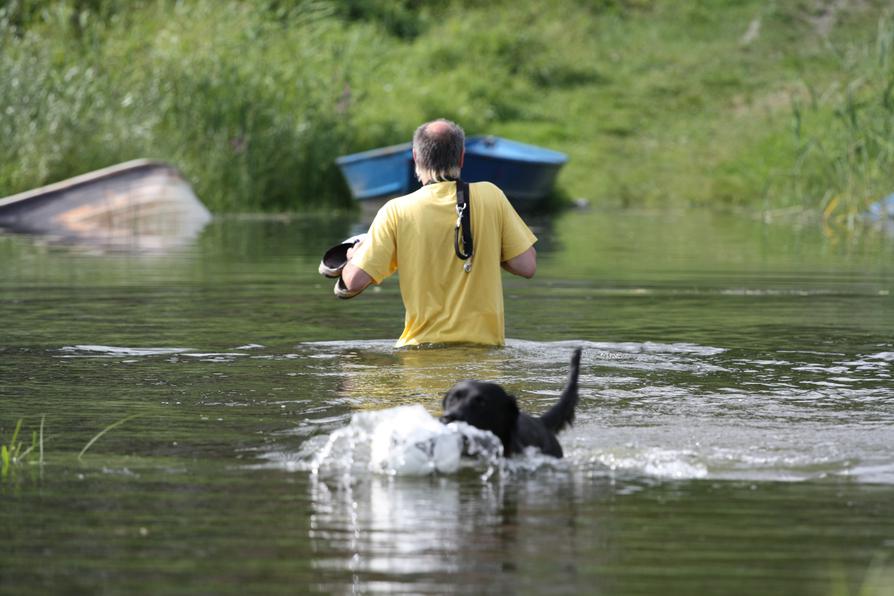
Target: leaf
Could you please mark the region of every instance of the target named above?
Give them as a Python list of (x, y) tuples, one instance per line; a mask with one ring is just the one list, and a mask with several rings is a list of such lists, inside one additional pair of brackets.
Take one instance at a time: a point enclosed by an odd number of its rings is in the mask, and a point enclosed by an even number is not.
[(111, 424), (95, 435), (84, 447), (78, 455), (78, 460), (80, 460), (86, 451), (103, 435), (114, 428), (128, 421), (142, 416), (144, 414), (135, 414), (126, 417)]

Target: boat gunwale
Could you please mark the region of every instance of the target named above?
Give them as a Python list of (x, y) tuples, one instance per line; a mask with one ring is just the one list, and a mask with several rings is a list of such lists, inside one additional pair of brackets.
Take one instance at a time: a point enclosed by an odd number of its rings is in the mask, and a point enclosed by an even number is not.
[(512, 162), (531, 163), (560, 166), (566, 164), (569, 158), (565, 153), (513, 140), (491, 135), (469, 137), (466, 141), (467, 145), (471, 142), (484, 144), (485, 149), (489, 147), (489, 139), (498, 139), (504, 143), (522, 147), (534, 154), (529, 157), (523, 156), (510, 156), (502, 155), (497, 151), (480, 151), (477, 146), (465, 147), (466, 155)]
[(182, 175), (176, 167), (169, 163), (159, 160), (141, 158), (117, 164), (79, 175), (0, 199), (0, 209), (24, 202), (39, 197), (70, 190), (92, 183), (112, 178), (124, 173), (134, 172), (143, 169), (167, 169), (185, 182)]
[(402, 153), (408, 150), (412, 151), (412, 143), (405, 143), (387, 146), (341, 156), (335, 159), (337, 165), (354, 163), (355, 162), (378, 157), (387, 157)]
[[(568, 155), (558, 151), (492, 135), (477, 135), (466, 138), (465, 150), (467, 155), (473, 155), (477, 157), (485, 157), (507, 161), (512, 161), (524, 163), (534, 163), (548, 165), (563, 165), (568, 162)], [(335, 161), (338, 166), (379, 158), (394, 157), (406, 151), (412, 151), (412, 142), (405, 142), (337, 157)], [(490, 152), (478, 149), (478, 144), (488, 148), (489, 140), (497, 139), (502, 142), (524, 148), (532, 153), (531, 157), (523, 156), (507, 156), (501, 155), (497, 152)], [(470, 149), (469, 144), (473, 145)]]

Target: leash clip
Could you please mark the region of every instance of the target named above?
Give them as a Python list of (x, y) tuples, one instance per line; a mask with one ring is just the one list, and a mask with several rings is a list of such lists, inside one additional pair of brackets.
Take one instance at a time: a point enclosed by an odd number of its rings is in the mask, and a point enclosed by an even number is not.
[(457, 218), (456, 222), (455, 229), (459, 229), (461, 227), (462, 219), (464, 213), (466, 209), (466, 204), (456, 205)]

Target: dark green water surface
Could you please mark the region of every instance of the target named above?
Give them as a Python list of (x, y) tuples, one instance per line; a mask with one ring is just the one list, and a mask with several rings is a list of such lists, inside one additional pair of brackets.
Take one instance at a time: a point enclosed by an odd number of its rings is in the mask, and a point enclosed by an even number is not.
[[(539, 237), (539, 272), (532, 281), (505, 277), (508, 347), (394, 350), (403, 317), (396, 279), (348, 303), (337, 301), (316, 269), (323, 248), (358, 229), (346, 218), (218, 219), (191, 246), (163, 253), (139, 254), (0, 235), (0, 441), (6, 445), (19, 418), (27, 445), (45, 415), (43, 466), (36, 450), (8, 469), (0, 484), (0, 593), (251, 594), (323, 592), (649, 594), (894, 594), (894, 238), (870, 231), (858, 240), (709, 213), (646, 213), (571, 211), (531, 225)], [(443, 392), (462, 377), (498, 381), (515, 393), (524, 409), (538, 413), (554, 400), (564, 382), (570, 350), (584, 346), (578, 423), (560, 437), (568, 457), (560, 463), (482, 476), (472, 470), (424, 477), (390, 476), (361, 471), (314, 475), (307, 470), (308, 446), (350, 423), (353, 413), (419, 403), (436, 415)], [(139, 415), (101, 436), (79, 460), (78, 453), (101, 429), (130, 415)]]

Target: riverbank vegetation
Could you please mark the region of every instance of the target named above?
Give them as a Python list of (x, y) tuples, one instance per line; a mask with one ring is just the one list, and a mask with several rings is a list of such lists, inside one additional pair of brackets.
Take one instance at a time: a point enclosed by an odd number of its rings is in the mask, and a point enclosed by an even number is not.
[(572, 158), (559, 180), (562, 195), (587, 198), (599, 205), (667, 206), (709, 205), (774, 213), (807, 212), (848, 219), (894, 188), (894, 85), (892, 20), (881, 2), (718, 0), (674, 3), (640, 0), (449, 2), (436, 6), (409, 0), (267, 0), (259, 3), (228, 0), (11, 0), (0, 13), (0, 197), (134, 157), (153, 157), (171, 161), (183, 170), (205, 202), (216, 211), (291, 210), (350, 205), (349, 195), (332, 161), (340, 154), (407, 141), (418, 122), (441, 115), (461, 122), (469, 134), (497, 134), (565, 151)]

